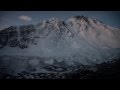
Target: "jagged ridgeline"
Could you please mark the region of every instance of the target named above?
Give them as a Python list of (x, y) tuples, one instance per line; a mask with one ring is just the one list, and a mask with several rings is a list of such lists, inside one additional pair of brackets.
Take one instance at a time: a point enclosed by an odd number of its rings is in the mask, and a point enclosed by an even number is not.
[(111, 61), (114, 59), (119, 59), (120, 57), (120, 29), (114, 28), (105, 24), (102, 21), (83, 16), (74, 16), (65, 21), (57, 18), (53, 18), (46, 20), (42, 21), (36, 25), (29, 25), (15, 26), (11, 26), (0, 31), (0, 71), (3, 72), (14, 74), (24, 71), (33, 72), (43, 72), (47, 73), (59, 71), (64, 72), (72, 71), (74, 69), (70, 68), (76, 66), (88, 65), (92, 65), (99, 64), (104, 62)]

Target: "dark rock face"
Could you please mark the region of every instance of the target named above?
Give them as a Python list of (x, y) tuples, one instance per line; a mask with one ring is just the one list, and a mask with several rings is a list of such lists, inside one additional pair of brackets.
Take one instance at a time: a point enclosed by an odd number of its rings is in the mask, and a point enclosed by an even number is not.
[(82, 16), (76, 16), (72, 17), (75, 18), (76, 20), (85, 21), (89, 26), (89, 22), (88, 17)]
[(5, 46), (16, 47), (20, 47), (21, 49), (26, 48), (27, 48), (29, 43), (33, 43), (34, 42), (34, 38), (32, 38), (30, 37), (31, 33), (34, 33), (35, 31), (35, 29), (33, 25), (29, 25), (27, 26), (19, 26), (21, 27), (10, 26), (10, 27), (5, 29), (1, 31), (0, 32), (0, 47), (3, 48)]

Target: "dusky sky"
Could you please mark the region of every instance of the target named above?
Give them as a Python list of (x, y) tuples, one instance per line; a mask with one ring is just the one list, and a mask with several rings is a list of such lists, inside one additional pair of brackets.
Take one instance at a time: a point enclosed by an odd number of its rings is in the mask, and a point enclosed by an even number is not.
[(96, 18), (100, 20), (106, 24), (111, 26), (113, 27), (120, 28), (120, 11), (0, 11), (0, 30), (4, 28), (8, 27), (12, 25), (18, 25), (33, 24), (37, 24), (43, 20), (45, 20), (51, 18), (57, 18), (61, 19), (66, 20), (73, 16), (83, 15), (88, 17), (91, 18)]

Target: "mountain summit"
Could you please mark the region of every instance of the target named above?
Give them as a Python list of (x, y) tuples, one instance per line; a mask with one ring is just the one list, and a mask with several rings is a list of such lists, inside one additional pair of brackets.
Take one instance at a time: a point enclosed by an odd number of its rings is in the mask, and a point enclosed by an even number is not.
[[(7, 55), (30, 56), (36, 56), (48, 58), (55, 57), (56, 57), (59, 62), (59, 58), (63, 58), (61, 59), (68, 63), (66, 64), (73, 64), (74, 62), (78, 62), (84, 64), (90, 64), (90, 62), (96, 63), (100, 63), (103, 62), (109, 58), (117, 57), (119, 56), (120, 40), (120, 30), (109, 26), (105, 24), (99, 20), (90, 18), (83, 16), (74, 16), (65, 21), (57, 18), (52, 18), (41, 22), (36, 25), (31, 25), (15, 26), (11, 26), (0, 31), (0, 55)], [(49, 58), (48, 62), (53, 62), (53, 60)]]

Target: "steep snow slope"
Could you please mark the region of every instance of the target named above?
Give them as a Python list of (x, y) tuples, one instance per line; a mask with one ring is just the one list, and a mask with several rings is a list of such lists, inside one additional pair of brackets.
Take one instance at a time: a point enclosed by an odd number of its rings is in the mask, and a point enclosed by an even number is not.
[(76, 30), (77, 33), (90, 43), (99, 47), (115, 48), (120, 48), (120, 44), (119, 39), (120, 41), (120, 37), (119, 33), (120, 35), (120, 30), (114, 30), (114, 28), (110, 28), (112, 27), (106, 25), (100, 21), (95, 19), (91, 19), (83, 16), (81, 17), (74, 17), (69, 19), (68, 22), (69, 22), (74, 25), (71, 27)]

